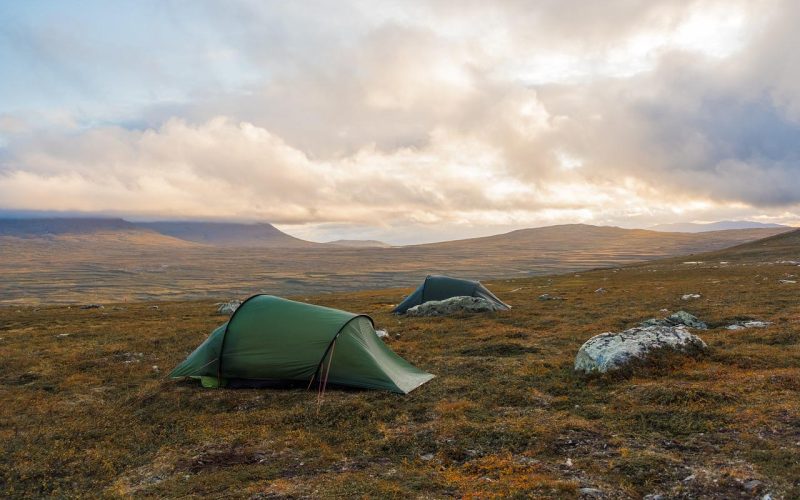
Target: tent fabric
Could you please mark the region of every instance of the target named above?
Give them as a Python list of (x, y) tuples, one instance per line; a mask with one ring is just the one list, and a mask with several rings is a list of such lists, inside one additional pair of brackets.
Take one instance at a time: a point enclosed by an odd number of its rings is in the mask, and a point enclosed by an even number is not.
[(171, 372), (170, 378), (197, 377), (205, 387), (230, 386), (232, 381), (299, 382), (309, 383), (314, 377), (319, 377), (323, 361), (329, 384), (371, 389), (382, 389), (406, 394), (434, 377), (410, 364), (391, 350), (376, 334), (371, 317), (267, 295), (257, 295), (248, 299), (237, 309), (228, 322), (216, 328), (204, 342), (182, 363)]
[(459, 296), (469, 296), (483, 298), (497, 306), (501, 310), (507, 310), (512, 307), (502, 301), (478, 281), (467, 280), (438, 275), (429, 275), (419, 287), (399, 304), (395, 308), (392, 312), (398, 314), (403, 314), (410, 308), (429, 301), (437, 301)]

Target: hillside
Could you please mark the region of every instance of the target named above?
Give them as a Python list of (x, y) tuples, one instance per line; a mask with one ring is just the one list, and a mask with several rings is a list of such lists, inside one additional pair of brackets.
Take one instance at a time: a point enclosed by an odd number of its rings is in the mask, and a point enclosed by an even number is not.
[(332, 245), (347, 247), (362, 248), (388, 248), (393, 246), (389, 244), (381, 241), (375, 240), (361, 240), (341, 239), (327, 242), (327, 244)]
[(485, 249), (496, 249), (525, 247), (557, 252), (570, 251), (597, 250), (635, 253), (641, 255), (651, 251), (655, 253), (666, 251), (680, 253), (688, 253), (729, 246), (744, 241), (759, 239), (792, 230), (790, 227), (742, 229), (703, 232), (699, 234), (685, 233), (668, 233), (639, 229), (627, 229), (609, 226), (598, 226), (583, 224), (568, 224), (518, 230), (503, 234), (485, 237), (421, 245), (432, 248), (451, 248), (459, 246), (473, 246)]
[(793, 230), (793, 231), (780, 234), (752, 242), (746, 243), (701, 256), (703, 259), (716, 259), (732, 261), (758, 261), (766, 258), (770, 259), (795, 261), (800, 265), (800, 230)]
[(119, 218), (32, 218), (6, 219), (0, 218), (0, 236), (29, 237), (62, 235), (67, 234), (91, 234), (105, 232), (112, 232), (135, 231), (140, 230), (135, 224)]
[(666, 232), (691, 232), (689, 233), (737, 229), (774, 228), (785, 228), (789, 229), (791, 227), (779, 224), (748, 221), (718, 221), (720, 222), (706, 223), (702, 224), (698, 223), (680, 223), (662, 224), (651, 227), (650, 230)]
[[(794, 232), (726, 250), (607, 269), (550, 276), (489, 280), (483, 283), (514, 309), (496, 314), (439, 318), (397, 318), (388, 312), (411, 288), (298, 296), (301, 300), (368, 314), (391, 335), (386, 341), (395, 352), (438, 377), (406, 397), (384, 392), (328, 389), (318, 412), (315, 389), (208, 390), (191, 381), (165, 380), (165, 375), (227, 318), (214, 315), (214, 301), (121, 303), (88, 310), (65, 306), (0, 308), (0, 344), (3, 352), (0, 421), (0, 489), (6, 498), (90, 496), (286, 498), (321, 497), (416, 498), (644, 498), (800, 498), (800, 304), (797, 285), (779, 281), (800, 271), (796, 264), (777, 263), (800, 252), (800, 233)], [(711, 330), (697, 332), (712, 348), (701, 358), (665, 358), (626, 377), (583, 378), (572, 371), (575, 353), (584, 341), (600, 332), (624, 330), (642, 320), (684, 308), (710, 324)], [(767, 328), (730, 331), (724, 326), (747, 318), (772, 322)], [(544, 292), (563, 297), (562, 301), (537, 301)], [(701, 294), (699, 300), (680, 300), (685, 293)]]
[(5, 255), (24, 257), (29, 253), (38, 254), (45, 251), (51, 255), (50, 260), (64, 258), (87, 251), (95, 251), (101, 255), (105, 252), (117, 253), (121, 250), (150, 249), (159, 249), (167, 251), (195, 246), (190, 242), (176, 238), (142, 227), (121, 219), (96, 218), (0, 219), (0, 256)]
[(355, 248), (330, 245), (300, 246), (287, 253), (280, 248), (215, 246), (178, 239), (148, 230), (147, 238), (169, 238), (169, 244), (137, 244), (118, 237), (100, 240), (90, 234), (86, 239), (72, 237), (55, 245), (50, 239), (0, 238), (0, 273), (7, 279), (0, 281), (0, 304), (102, 302), (110, 301), (242, 296), (260, 292), (283, 294), (325, 293), (416, 284), (427, 274), (447, 273), (470, 278), (520, 277), (622, 265), (650, 259), (714, 250), (775, 234), (783, 229), (758, 229), (689, 234), (671, 233), (580, 225), (523, 230), (496, 236), (435, 244), (385, 248)]
[(188, 241), (209, 245), (227, 247), (295, 248), (308, 248), (322, 245), (290, 236), (270, 224), (264, 223), (249, 224), (206, 222), (195, 222), (164, 221), (160, 222), (144, 222), (136, 223), (136, 226), (150, 229), (163, 234)]

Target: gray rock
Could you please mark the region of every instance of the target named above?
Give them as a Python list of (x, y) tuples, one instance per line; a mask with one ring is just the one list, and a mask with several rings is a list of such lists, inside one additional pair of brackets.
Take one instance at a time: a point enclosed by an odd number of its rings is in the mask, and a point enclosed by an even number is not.
[(376, 335), (380, 338), (386, 338), (390, 336), (386, 330), (375, 330)]
[(701, 321), (695, 316), (685, 311), (682, 310), (670, 315), (666, 318), (661, 319), (657, 318), (652, 318), (645, 320), (640, 323), (640, 327), (665, 326), (663, 327), (677, 326), (681, 325), (698, 329), (708, 329), (707, 324)]
[(602, 287), (595, 290), (595, 293), (605, 293), (608, 291), (604, 288)]
[(541, 295), (538, 298), (538, 300), (546, 301), (547, 300), (565, 300), (561, 297), (551, 295), (546, 293)]
[(579, 494), (586, 497), (595, 498), (601, 498), (605, 496), (604, 492), (600, 489), (588, 487), (584, 487), (579, 489)]
[(744, 489), (749, 492), (753, 492), (760, 488), (763, 483), (761, 481), (757, 480), (748, 480), (750, 481), (746, 481), (743, 485)]
[(687, 331), (684, 326), (659, 326), (635, 327), (620, 333), (607, 332), (593, 337), (583, 344), (577, 353), (574, 365), (574, 370), (586, 373), (603, 373), (624, 367), (635, 361), (646, 360), (650, 353), (661, 350), (668, 350), (684, 353), (691, 353), (707, 350), (707, 345), (703, 340)]
[(700, 294), (692, 293), (688, 293), (690, 294), (685, 294), (681, 296), (681, 299), (685, 301), (688, 300), (701, 298), (701, 296)]
[(88, 310), (89, 309), (104, 309), (104, 306), (99, 304), (88, 304), (80, 307), (80, 309)]
[(489, 312), (498, 310), (497, 306), (485, 299), (479, 297), (463, 296), (453, 297), (440, 301), (429, 301), (408, 309), (406, 313), (407, 316), (443, 316), (466, 312), (474, 313), (485, 312)]
[(640, 326), (644, 327), (659, 326), (673, 326), (665, 319), (651, 318), (640, 322)]
[(230, 315), (234, 313), (238, 308), (241, 304), (241, 301), (235, 299), (227, 302), (215, 304), (218, 306), (217, 311), (218, 314), (223, 314)]
[(746, 321), (734, 323), (726, 327), (727, 330), (737, 330), (749, 328), (764, 328), (772, 324), (771, 322), (756, 320), (750, 320)]
[(695, 316), (685, 311), (681, 310), (672, 314), (665, 319), (674, 325), (684, 325), (692, 328), (703, 329), (707, 329), (707, 324), (701, 321)]

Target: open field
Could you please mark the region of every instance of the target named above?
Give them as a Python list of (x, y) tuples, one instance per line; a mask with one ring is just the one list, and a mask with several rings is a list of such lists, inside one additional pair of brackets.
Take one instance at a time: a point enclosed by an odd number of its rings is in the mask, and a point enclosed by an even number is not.
[[(64, 306), (0, 308), (0, 391), (1, 495), (5, 497), (74, 496), (224, 496), (244, 498), (292, 498), (334, 496), (389, 498), (494, 497), (579, 497), (581, 488), (598, 488), (609, 498), (638, 498), (655, 492), (673, 498), (800, 498), (800, 285), (778, 281), (800, 273), (800, 266), (779, 261), (800, 259), (800, 236), (796, 233), (730, 251), (575, 274), (485, 281), (513, 310), (489, 315), (433, 319), (392, 317), (387, 311), (409, 290), (391, 289), (297, 298), (372, 315), (391, 335), (390, 346), (405, 358), (438, 377), (407, 396), (371, 391), (329, 390), (318, 416), (316, 393), (303, 390), (211, 390), (163, 378), (225, 318), (215, 314), (212, 300), (121, 304), (88, 310)], [(571, 371), (575, 352), (586, 339), (600, 332), (621, 330), (649, 317), (665, 315), (661, 310), (688, 309), (713, 327), (699, 334), (712, 348), (705, 358), (666, 358), (629, 376), (582, 378)], [(720, 327), (745, 317), (772, 321), (768, 328), (730, 331)], [(565, 301), (538, 301), (543, 292), (565, 297)], [(681, 294), (700, 293), (702, 298), (683, 302)]]
[(783, 232), (786, 228), (721, 231), (701, 234), (671, 233), (580, 225), (569, 225), (523, 230), (490, 237), (433, 244), (386, 248), (233, 248), (202, 245), (158, 234), (135, 232), (64, 235), (46, 238), (0, 238), (0, 304), (44, 304), (90, 302), (112, 302), (240, 297), (262, 292), (285, 295), (337, 292), (413, 285), (430, 273), (447, 273), (470, 278), (524, 277), (626, 264), (656, 258), (719, 249)]

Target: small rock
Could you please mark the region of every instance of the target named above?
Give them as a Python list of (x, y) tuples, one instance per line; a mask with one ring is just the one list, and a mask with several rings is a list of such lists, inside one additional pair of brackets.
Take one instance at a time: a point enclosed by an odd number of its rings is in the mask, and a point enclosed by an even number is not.
[(160, 371), (158, 366), (157, 365), (153, 365), (152, 368), (153, 371), (157, 373)]
[(56, 337), (61, 338), (67, 337), (71, 334), (67, 333), (62, 333), (57, 335), (56, 336)]
[(376, 335), (380, 338), (386, 338), (390, 336), (386, 330), (375, 330)]
[(744, 489), (749, 492), (753, 492), (757, 490), (763, 483), (761, 481), (757, 480), (748, 480), (750, 481), (746, 481), (743, 485)]
[(786, 284), (794, 284), (798, 282), (795, 280), (784, 279), (780, 279), (779, 282), (779, 283)]
[(395, 335), (395, 339), (399, 339), (398, 340), (401, 338), (401, 334), (400, 333), (396, 333)]
[(153, 305), (149, 307), (149, 309), (158, 310), (159, 310), (159, 306), (155, 305)]
[(234, 313), (238, 308), (241, 304), (241, 301), (235, 299), (222, 303), (215, 304), (218, 306), (217, 311), (218, 314), (223, 314), (230, 315)]
[(541, 295), (538, 298), (538, 300), (546, 301), (547, 300), (564, 300), (564, 298), (558, 296), (554, 296), (546, 293)]
[(579, 489), (579, 493), (583, 496), (598, 498), (602, 498), (604, 496), (604, 492), (600, 489), (588, 487), (584, 487)]
[(701, 298), (701, 294), (692, 293), (688, 293), (690, 294), (685, 294), (681, 296), (681, 300), (685, 300), (683, 301)]
[(757, 320), (747, 320), (749, 321), (738, 322), (730, 325), (725, 328), (728, 330), (737, 330), (749, 328), (765, 328), (773, 323), (770, 322)]
[(420, 456), (420, 459), (424, 461), (429, 461), (433, 459), (434, 458), (434, 454), (432, 453), (428, 453)]
[(640, 326), (644, 327), (661, 326), (671, 326), (667, 320), (663, 319), (654, 318), (650, 318), (645, 320), (640, 323)]
[(692, 328), (703, 329), (707, 329), (707, 325), (701, 321), (695, 316), (685, 311), (681, 310), (667, 317), (666, 320), (674, 325), (684, 325)]
[(693, 481), (696, 477), (694, 474), (692, 474), (683, 479), (683, 482), (689, 482)]
[(649, 494), (645, 496), (644, 495), (643, 500), (666, 500), (665, 496), (661, 494)]
[(573, 466), (573, 462), (572, 462), (571, 458), (567, 458), (565, 462), (565, 464), (567, 467), (571, 467)]
[(88, 304), (81, 306), (80, 309), (88, 310), (89, 309), (104, 309), (104, 306), (99, 304)]
[[(595, 290), (595, 293), (605, 293), (608, 291), (604, 288), (602, 287)], [(590, 489), (592, 488), (588, 488), (586, 489)]]

